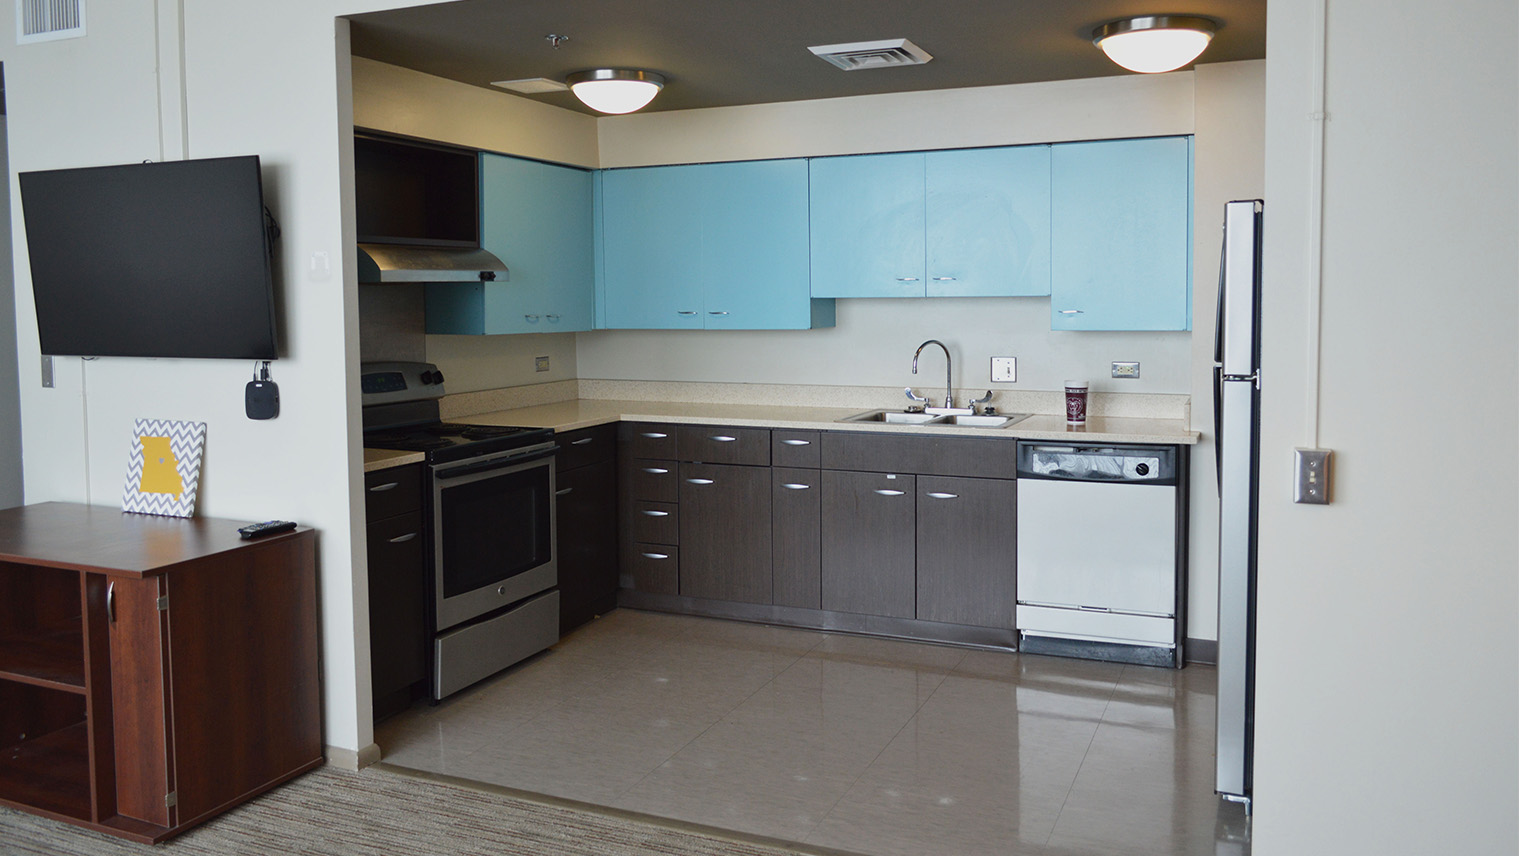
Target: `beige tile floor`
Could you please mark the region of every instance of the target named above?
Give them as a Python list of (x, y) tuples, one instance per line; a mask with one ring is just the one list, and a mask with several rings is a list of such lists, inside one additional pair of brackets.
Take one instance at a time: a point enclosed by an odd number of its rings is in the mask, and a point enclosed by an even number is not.
[(1212, 794), (1215, 671), (1205, 666), (1173, 670), (973, 650), (618, 609), (571, 634), (553, 649), (434, 706), (420, 704), (380, 725), (377, 735), (386, 763), (746, 833), (879, 856), (938, 854), (1239, 856), (1249, 852), (1248, 825), (1239, 808)]

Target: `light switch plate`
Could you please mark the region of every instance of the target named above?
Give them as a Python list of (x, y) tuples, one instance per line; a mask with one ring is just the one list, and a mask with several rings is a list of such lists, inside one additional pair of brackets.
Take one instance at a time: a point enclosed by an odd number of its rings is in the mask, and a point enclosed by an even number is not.
[(53, 358), (49, 355), (42, 355), (41, 360), (41, 384), (43, 388), (54, 388), (53, 367)]
[(1016, 357), (991, 357), (991, 382), (998, 383), (1016, 383)]
[(1294, 452), (1295, 458), (1295, 475), (1294, 502), (1308, 504), (1329, 504), (1329, 482), (1331, 450), (1319, 449), (1296, 448)]

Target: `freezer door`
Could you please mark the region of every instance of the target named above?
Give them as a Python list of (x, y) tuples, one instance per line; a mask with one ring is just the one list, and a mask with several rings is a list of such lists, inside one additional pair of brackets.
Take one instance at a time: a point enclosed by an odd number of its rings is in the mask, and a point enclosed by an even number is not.
[(1227, 202), (1225, 216), (1225, 235), (1221, 267), (1220, 304), (1216, 345), (1225, 375), (1245, 376), (1253, 374), (1258, 367), (1257, 324), (1259, 298), (1261, 201)]
[(1254, 639), (1256, 448), (1258, 394), (1252, 381), (1226, 381), (1221, 384), (1220, 555), (1218, 642), (1217, 745), (1216, 791), (1245, 797), (1250, 794), (1253, 717)]

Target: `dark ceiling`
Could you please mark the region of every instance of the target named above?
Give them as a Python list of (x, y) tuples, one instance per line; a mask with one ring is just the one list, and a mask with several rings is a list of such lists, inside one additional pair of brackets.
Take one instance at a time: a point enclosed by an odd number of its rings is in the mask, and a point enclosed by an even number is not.
[[(596, 67), (627, 67), (661, 72), (669, 79), (666, 88), (644, 112), (1106, 76), (1129, 74), (1112, 63), (1089, 41), (1092, 28), (1114, 19), (1145, 14), (1183, 14), (1208, 16), (1223, 25), (1199, 61), (1209, 63), (1264, 58), (1266, 0), (1182, 0), (1153, 3), (1123, 0), (646, 0), (466, 0), (450, 3), (352, 16), (353, 54), (490, 89), (491, 81), (537, 77), (561, 79), (569, 72)], [(925, 66), (842, 71), (808, 53), (807, 46), (897, 38), (908, 38), (935, 58)], [(589, 113), (568, 91), (523, 97)], [(550, 32), (570, 37), (557, 50), (544, 38)]]

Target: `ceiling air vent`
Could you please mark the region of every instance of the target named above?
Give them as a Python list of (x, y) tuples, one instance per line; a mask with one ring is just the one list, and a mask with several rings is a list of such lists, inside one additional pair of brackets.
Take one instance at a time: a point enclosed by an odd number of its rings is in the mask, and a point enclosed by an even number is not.
[(490, 82), (490, 85), (525, 94), (539, 94), (552, 92), (567, 91), (569, 87), (564, 82), (543, 78), (528, 78)]
[(912, 65), (921, 65), (930, 61), (933, 57), (918, 46), (906, 39), (885, 40), (809, 47), (809, 51), (833, 65), (846, 71)]
[(16, 0), (17, 28), (17, 43), (22, 44), (85, 36), (84, 0)]

